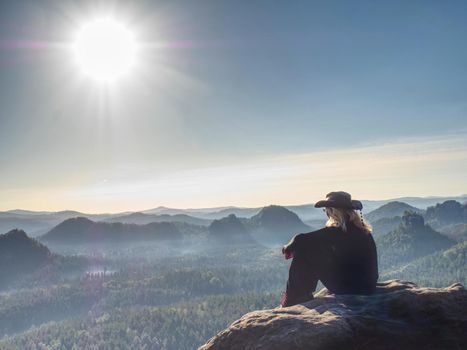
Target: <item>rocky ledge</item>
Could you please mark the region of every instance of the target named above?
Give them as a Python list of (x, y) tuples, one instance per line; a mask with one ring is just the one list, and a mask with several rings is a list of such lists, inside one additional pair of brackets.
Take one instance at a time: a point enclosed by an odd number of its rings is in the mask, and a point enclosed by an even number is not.
[(237, 350), (262, 349), (266, 350), (363, 349), (377, 350), (382, 349), (450, 349), (467, 349), (467, 292), (461, 284), (457, 283), (445, 288), (421, 288), (413, 283), (397, 280), (391, 280), (378, 284), (377, 290), (372, 296), (342, 295), (332, 295), (325, 289), (316, 294), (314, 299), (308, 302), (290, 307), (256, 311), (247, 314), (233, 323), (229, 327), (212, 338), (197, 350), (216, 350), (220, 349)]

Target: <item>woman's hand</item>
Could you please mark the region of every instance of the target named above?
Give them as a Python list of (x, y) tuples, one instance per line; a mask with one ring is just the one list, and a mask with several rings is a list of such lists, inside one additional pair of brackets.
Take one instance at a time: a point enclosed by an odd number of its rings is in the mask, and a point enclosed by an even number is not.
[(286, 260), (293, 258), (293, 253), (289, 250), (287, 245), (282, 247), (282, 253), (284, 256)]
[(284, 256), (286, 260), (290, 259), (294, 257), (294, 252), (296, 247), (297, 241), (301, 240), (303, 238), (304, 234), (296, 234), (287, 244), (282, 247), (282, 253)]

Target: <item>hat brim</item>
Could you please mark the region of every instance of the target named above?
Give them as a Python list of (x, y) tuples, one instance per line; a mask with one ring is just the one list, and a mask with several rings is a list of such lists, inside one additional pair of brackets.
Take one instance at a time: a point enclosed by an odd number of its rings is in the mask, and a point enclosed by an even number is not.
[(362, 210), (363, 206), (361, 202), (357, 200), (351, 200), (351, 204), (349, 205), (345, 205), (345, 204), (330, 200), (323, 200), (316, 202), (314, 206), (317, 208), (328, 207), (346, 209)]

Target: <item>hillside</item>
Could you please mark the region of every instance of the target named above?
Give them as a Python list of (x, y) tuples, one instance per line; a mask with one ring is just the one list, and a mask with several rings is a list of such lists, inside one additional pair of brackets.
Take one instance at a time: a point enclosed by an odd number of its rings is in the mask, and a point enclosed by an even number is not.
[(398, 216), (402, 216), (405, 211), (410, 211), (421, 214), (423, 212), (422, 210), (407, 204), (403, 202), (397, 201), (394, 201), (387, 203), (365, 215), (366, 219), (372, 224), (378, 220), (385, 218), (390, 218)]
[(21, 275), (31, 273), (42, 266), (49, 262), (51, 258), (51, 253), (47, 247), (35, 240), (27, 236), (25, 232), (21, 230), (12, 230), (5, 234), (0, 234), (0, 288), (6, 286), (7, 284)]
[(308, 232), (312, 229), (308, 225), (304, 224), (298, 216), (293, 212), (284, 207), (275, 205), (273, 205), (262, 208), (259, 213), (253, 216), (245, 222), (248, 228), (252, 233), (252, 236), (259, 242), (267, 244), (285, 244), (294, 235), (298, 233)]
[(462, 204), (457, 201), (453, 200), (449, 200), (442, 203), (439, 203), (434, 206), (428, 207), (426, 211), (425, 218), (427, 222), (431, 225), (436, 228), (440, 228), (444, 226), (459, 223), (467, 223), (467, 203)]
[(29, 216), (25, 217), (20, 215), (9, 215), (5, 213), (0, 213), (5, 215), (0, 215), (0, 232), (7, 232), (15, 229), (19, 229), (23, 230), (27, 232), (32, 236), (40, 235), (46, 232), (50, 229), (60, 221), (53, 218), (46, 218), (33, 216)]
[(452, 239), (457, 242), (462, 242), (467, 240), (467, 223), (458, 223), (456, 224), (448, 225), (443, 227), (440, 229), (440, 233), (451, 239)]
[(164, 222), (158, 223), (157, 222), (143, 225), (116, 223), (97, 222), (81, 217), (66, 220), (55, 227), (47, 233), (40, 237), (41, 241), (57, 243), (82, 243), (105, 242), (113, 243), (133, 241), (150, 240), (156, 240), (161, 241), (182, 239), (182, 234), (173, 223)]
[(421, 215), (411, 212), (406, 212), (402, 217), (402, 222), (396, 230), (382, 236), (376, 238), (376, 242), (378, 250), (379, 267), (384, 269), (404, 263), (417, 258), (431, 254), (437, 251), (449, 248), (456, 243), (456, 242), (444, 236), (432, 229), (429, 225), (425, 225), (423, 217)]
[(381, 236), (390, 232), (398, 228), (401, 223), (401, 216), (397, 216), (393, 217), (387, 217), (381, 218), (371, 223), (373, 230), (372, 234), (375, 237)]
[(212, 241), (220, 243), (239, 244), (251, 243), (255, 243), (255, 241), (248, 232), (246, 228), (243, 224), (233, 213), (228, 216), (218, 220), (214, 220), (209, 227), (209, 237)]
[(0, 212), (0, 232), (6, 232), (16, 228), (24, 230), (28, 233), (29, 236), (34, 237), (41, 235), (47, 232), (55, 226), (67, 219), (75, 217), (86, 217), (92, 220), (101, 220), (106, 218), (111, 215), (105, 214), (86, 214), (70, 210), (54, 212), (38, 212), (23, 210), (11, 210), (13, 211)]
[(408, 279), (424, 286), (440, 287), (447, 285), (453, 281), (457, 281), (467, 286), (467, 241), (455, 245), (447, 249), (410, 262), (410, 263), (398, 269), (392, 271), (384, 275), (384, 278), (395, 278)]

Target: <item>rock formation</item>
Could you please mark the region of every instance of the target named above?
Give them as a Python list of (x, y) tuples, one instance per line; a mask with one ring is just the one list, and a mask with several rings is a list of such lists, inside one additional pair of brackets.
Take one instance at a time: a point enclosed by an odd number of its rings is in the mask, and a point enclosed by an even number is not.
[(375, 238), (378, 250), (378, 254), (379, 266), (383, 266), (385, 269), (398, 267), (400, 265), (434, 253), (438, 251), (447, 249), (457, 243), (439, 233), (429, 226), (425, 224), (422, 216), (412, 212), (405, 212), (401, 220), (400, 227), (389, 233)]
[(363, 350), (402, 349), (451, 349), (465, 349), (467, 342), (467, 292), (461, 284), (454, 284), (446, 288), (421, 288), (412, 283), (398, 280), (391, 280), (379, 284), (375, 293), (370, 296), (344, 295), (332, 295), (324, 289), (317, 293), (314, 299), (303, 304), (285, 308), (249, 312), (203, 345), (197, 350), (216, 350), (220, 349), (239, 350), (270, 350), (359, 349)]
[(218, 243), (235, 244), (255, 243), (254, 239), (250, 235), (245, 227), (242, 223), (233, 213), (228, 216), (218, 220), (214, 220), (209, 227), (209, 238)]

